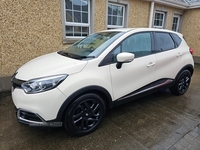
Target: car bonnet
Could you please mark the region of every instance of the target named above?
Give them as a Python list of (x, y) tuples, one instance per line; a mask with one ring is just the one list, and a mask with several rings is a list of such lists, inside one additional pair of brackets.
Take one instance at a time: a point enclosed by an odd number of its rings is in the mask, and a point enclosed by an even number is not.
[(79, 72), (84, 68), (87, 63), (87, 61), (85, 60), (78, 60), (63, 56), (62, 56), (57, 53), (50, 53), (36, 58), (28, 62), (22, 66), (17, 70), (17, 73), (16, 78), (23, 80), (28, 80), (32, 79), (37, 78), (48, 76), (63, 74), (69, 74), (67, 75), (73, 74)]

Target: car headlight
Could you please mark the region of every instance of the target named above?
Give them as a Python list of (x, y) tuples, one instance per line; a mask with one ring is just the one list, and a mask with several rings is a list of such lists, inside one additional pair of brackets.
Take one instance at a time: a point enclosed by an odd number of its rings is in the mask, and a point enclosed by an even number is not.
[(67, 76), (68, 75), (54, 75), (56, 76), (52, 76), (41, 78), (33, 79), (23, 83), (21, 86), (25, 92), (25, 93), (30, 94), (38, 93), (50, 90), (56, 87), (63, 81), (64, 81)]

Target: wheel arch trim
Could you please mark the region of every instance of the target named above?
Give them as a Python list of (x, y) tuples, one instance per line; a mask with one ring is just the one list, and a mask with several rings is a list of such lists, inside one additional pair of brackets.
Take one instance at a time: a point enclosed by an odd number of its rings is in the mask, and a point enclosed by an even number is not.
[(192, 77), (194, 70), (194, 66), (190, 64), (189, 64), (187, 65), (186, 65), (182, 68), (180, 70), (177, 74), (175, 78), (176, 80), (178, 76), (183, 70), (189, 70), (191, 74)]
[(192, 77), (194, 70), (194, 66), (190, 64), (186, 65), (179, 70), (175, 77), (175, 80), (174, 85), (180, 73), (185, 70), (189, 70), (191, 74)]
[(60, 121), (61, 120), (66, 109), (73, 101), (81, 95), (88, 93), (94, 93), (99, 94), (100, 98), (101, 96), (103, 100), (104, 101), (107, 108), (109, 109), (113, 107), (113, 104), (112, 99), (110, 94), (105, 88), (98, 86), (89, 86), (82, 88), (76, 91), (72, 94), (64, 101), (59, 110), (57, 115), (56, 120)]

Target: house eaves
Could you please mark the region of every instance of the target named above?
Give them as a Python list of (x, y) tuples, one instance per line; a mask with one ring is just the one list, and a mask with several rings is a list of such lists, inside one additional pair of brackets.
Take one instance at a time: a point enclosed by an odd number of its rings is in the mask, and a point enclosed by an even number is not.
[(200, 0), (144, 0), (147, 1), (154, 2), (160, 4), (168, 6), (175, 7), (183, 9), (191, 9), (200, 8)]

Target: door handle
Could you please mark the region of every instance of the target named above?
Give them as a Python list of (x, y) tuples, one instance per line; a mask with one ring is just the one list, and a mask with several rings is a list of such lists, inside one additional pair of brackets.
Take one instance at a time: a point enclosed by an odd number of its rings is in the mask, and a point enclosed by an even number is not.
[(150, 62), (147, 66), (148, 67), (154, 66), (156, 64), (154, 62)]
[(177, 57), (179, 57), (184, 53), (179, 52), (177, 55)]

